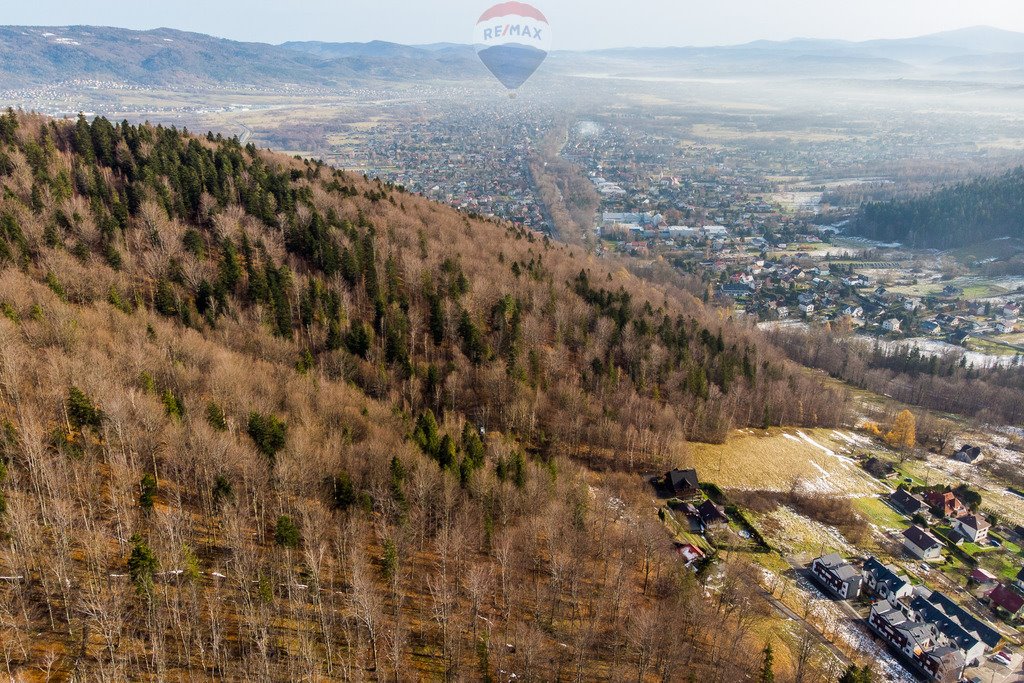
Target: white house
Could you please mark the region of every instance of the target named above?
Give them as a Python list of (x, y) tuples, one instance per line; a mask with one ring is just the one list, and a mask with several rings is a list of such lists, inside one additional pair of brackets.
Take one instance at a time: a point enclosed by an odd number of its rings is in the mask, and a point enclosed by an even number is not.
[(918, 558), (929, 562), (941, 560), (942, 543), (933, 535), (921, 527), (913, 525), (903, 533), (904, 539), (904, 548), (912, 555)]
[(891, 332), (899, 332), (901, 329), (901, 323), (899, 319), (891, 318), (886, 320), (882, 323), (882, 327), (884, 331)]
[(998, 334), (1009, 334), (1014, 332), (1016, 327), (1016, 320), (1005, 319), (998, 321), (994, 326)]
[(953, 523), (953, 528), (967, 538), (976, 543), (984, 542), (987, 538), (990, 525), (984, 518), (976, 514), (970, 514), (957, 518)]

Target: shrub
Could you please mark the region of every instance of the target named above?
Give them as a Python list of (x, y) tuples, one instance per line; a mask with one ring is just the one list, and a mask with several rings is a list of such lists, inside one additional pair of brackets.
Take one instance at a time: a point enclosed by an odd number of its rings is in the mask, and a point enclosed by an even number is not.
[(330, 482), (331, 490), (330, 494), (332, 507), (336, 510), (343, 511), (351, 507), (356, 501), (356, 494), (354, 485), (350, 476), (347, 472), (341, 472), (340, 474), (332, 478)]
[(220, 405), (214, 402), (210, 402), (207, 406), (206, 413), (206, 419), (210, 426), (219, 431), (227, 431), (227, 420), (224, 412)]

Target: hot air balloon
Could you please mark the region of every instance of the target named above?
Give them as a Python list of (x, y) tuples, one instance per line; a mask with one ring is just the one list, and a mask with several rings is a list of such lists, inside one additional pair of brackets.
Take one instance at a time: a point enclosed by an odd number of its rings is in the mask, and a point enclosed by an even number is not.
[(514, 91), (529, 79), (545, 59), (551, 46), (551, 32), (546, 18), (539, 10), (525, 3), (513, 1), (498, 4), (485, 11), (477, 22), (474, 33), (474, 43), (478, 56), (490, 72), (507, 88)]

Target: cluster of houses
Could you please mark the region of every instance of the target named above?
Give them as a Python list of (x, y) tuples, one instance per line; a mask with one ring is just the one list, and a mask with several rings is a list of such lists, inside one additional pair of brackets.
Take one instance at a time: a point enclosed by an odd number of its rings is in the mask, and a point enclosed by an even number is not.
[[(729, 519), (724, 508), (705, 496), (700, 486), (699, 478), (695, 469), (674, 469), (663, 476), (663, 489), (671, 498), (670, 506), (683, 517), (688, 526), (688, 531), (695, 534), (705, 535), (710, 531), (727, 527)], [(688, 564), (704, 559), (705, 552), (693, 544), (682, 544), (678, 550)]]
[[(898, 294), (854, 271), (851, 266), (839, 266), (806, 253), (769, 257), (771, 249), (783, 250), (790, 245), (768, 244), (762, 238), (746, 239), (742, 245), (724, 236), (711, 244), (715, 258), (701, 262), (700, 266), (720, 277), (719, 293), (743, 305), (745, 312), (762, 320), (779, 320), (798, 317), (819, 322), (845, 320), (852, 326), (893, 336), (908, 337), (922, 335), (944, 339), (961, 346), (973, 336), (989, 334), (1001, 335), (1013, 333), (1022, 327), (1020, 320), (1021, 304), (1013, 300), (1000, 303), (966, 300), (959, 288), (947, 285), (941, 292), (923, 297)], [(814, 237), (801, 242), (822, 241)]]
[(665, 482), (670, 488), (671, 495), (676, 501), (673, 506), (677, 511), (681, 512), (689, 524), (690, 532), (704, 534), (710, 530), (727, 526), (728, 518), (723, 507), (706, 498), (700, 487), (698, 475), (695, 469), (677, 469), (665, 474)]
[[(966, 542), (981, 544), (986, 543), (991, 525), (984, 517), (970, 511), (953, 491), (931, 490), (919, 496), (908, 491), (901, 486), (888, 496), (888, 501), (892, 506), (911, 517), (918, 516), (922, 518), (932, 513), (937, 517), (950, 520), (950, 532), (946, 535), (949, 541), (958, 546)], [(904, 545), (910, 554), (925, 561), (941, 560), (941, 550), (944, 544), (926, 529), (915, 524), (904, 532)]]
[(964, 669), (980, 662), (985, 653), (998, 647), (1002, 640), (998, 631), (969, 613), (940, 592), (912, 585), (909, 578), (893, 565), (887, 565), (872, 557), (868, 558), (859, 569), (835, 553), (814, 559), (810, 568), (811, 576), (831, 595), (838, 599), (849, 600), (864, 596), (873, 600), (867, 620), (869, 629), (903, 657), (916, 672), (928, 680), (950, 683), (960, 680)]
[(729, 231), (727, 227), (719, 225), (691, 226), (667, 225), (663, 215), (655, 212), (606, 212), (602, 214), (601, 222), (597, 229), (599, 236), (605, 239), (624, 241), (638, 248), (647, 248), (651, 240), (666, 240), (672, 242), (709, 239), (721, 241), (728, 237)]

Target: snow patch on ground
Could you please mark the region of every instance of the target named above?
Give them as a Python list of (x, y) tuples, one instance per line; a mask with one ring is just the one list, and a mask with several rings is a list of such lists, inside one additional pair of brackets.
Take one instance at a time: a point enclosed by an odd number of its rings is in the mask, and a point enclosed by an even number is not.
[(847, 555), (856, 555), (857, 551), (835, 527), (825, 525), (799, 513), (787, 506), (780, 506), (766, 516), (766, 519), (771, 520), (776, 528), (767, 534), (776, 542), (790, 552), (798, 553), (810, 547), (814, 548), (814, 554), (818, 554), (822, 550), (834, 549)]
[(846, 456), (839, 455), (833, 450), (817, 442), (802, 431), (798, 431), (797, 433), (801, 439), (810, 445), (820, 450), (829, 456), (838, 459), (842, 464), (848, 468), (855, 463), (855, 460)]

